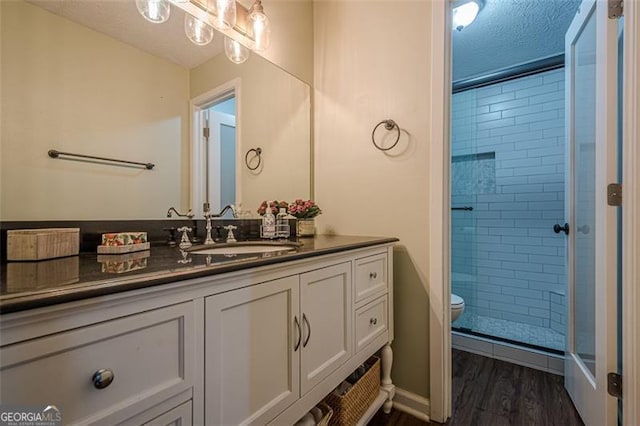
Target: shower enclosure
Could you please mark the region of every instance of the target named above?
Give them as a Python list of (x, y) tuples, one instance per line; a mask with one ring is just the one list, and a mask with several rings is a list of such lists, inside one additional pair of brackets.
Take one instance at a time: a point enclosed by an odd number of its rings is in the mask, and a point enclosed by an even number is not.
[(476, 88), (455, 91), (452, 98), (451, 157), (451, 290), (465, 300), (465, 313), (451, 326), (455, 330), (554, 352), (563, 352), (565, 347), (566, 307), (565, 235), (554, 233), (554, 224), (564, 224), (565, 123), (564, 112), (564, 69), (557, 64), (555, 68)]

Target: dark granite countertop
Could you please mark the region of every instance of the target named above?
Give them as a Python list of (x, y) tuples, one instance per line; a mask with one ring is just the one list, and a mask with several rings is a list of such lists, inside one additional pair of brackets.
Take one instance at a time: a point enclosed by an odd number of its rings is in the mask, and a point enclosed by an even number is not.
[(360, 248), (396, 242), (398, 238), (343, 236), (317, 236), (295, 240), (302, 245), (294, 251), (258, 254), (246, 254), (230, 257), (218, 254), (209, 256), (192, 253), (182, 253), (179, 249), (164, 245), (152, 246), (150, 250), (122, 255), (98, 255), (94, 253), (85, 253), (75, 256), (36, 262), (14, 262), (2, 263), (0, 271), (0, 313), (5, 314), (45, 306), (184, 280), (295, 260)]

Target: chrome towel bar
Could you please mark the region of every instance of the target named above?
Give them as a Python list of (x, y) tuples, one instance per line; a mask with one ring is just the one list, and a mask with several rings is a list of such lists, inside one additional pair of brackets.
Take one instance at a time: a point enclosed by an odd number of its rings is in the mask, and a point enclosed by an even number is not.
[(147, 163), (130, 161), (103, 157), (80, 154), (76, 154), (72, 153), (57, 151), (57, 150), (52, 149), (48, 151), (48, 155), (52, 158), (58, 158), (61, 156), (65, 156), (83, 158), (87, 159), (104, 161), (116, 163), (129, 164), (142, 166), (149, 170), (153, 169), (156, 165), (152, 163)]

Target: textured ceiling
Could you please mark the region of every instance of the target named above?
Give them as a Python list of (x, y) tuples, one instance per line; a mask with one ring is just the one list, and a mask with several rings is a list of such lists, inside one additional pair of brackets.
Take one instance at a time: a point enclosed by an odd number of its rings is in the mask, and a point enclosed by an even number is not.
[[(564, 34), (577, 10), (580, 0), (485, 0), (485, 4), (474, 23), (460, 31), (453, 31), (453, 81), (483, 74), (509, 66), (560, 53), (564, 50)], [(193, 68), (223, 51), (223, 36), (216, 32), (213, 42), (206, 46), (197, 46), (189, 41), (184, 34), (184, 11), (172, 6), (170, 19), (162, 24), (150, 24), (137, 11), (134, 0), (29, 0), (29, 2), (152, 54), (161, 57), (188, 68)], [(240, 0), (245, 7), (250, 6), (253, 0)]]
[(184, 32), (184, 11), (172, 5), (169, 20), (162, 24), (154, 24), (145, 20), (137, 10), (134, 0), (33, 0), (29, 2), (59, 15), (147, 52), (156, 56), (161, 57), (188, 68), (192, 68), (204, 62), (223, 51), (223, 36), (216, 31), (213, 41), (208, 46), (198, 46), (189, 41)]
[(474, 23), (460, 31), (453, 30), (453, 77), (454, 81), (484, 74), (510, 66), (557, 54), (564, 52), (564, 36), (580, 4), (580, 0), (485, 0), (485, 4)]

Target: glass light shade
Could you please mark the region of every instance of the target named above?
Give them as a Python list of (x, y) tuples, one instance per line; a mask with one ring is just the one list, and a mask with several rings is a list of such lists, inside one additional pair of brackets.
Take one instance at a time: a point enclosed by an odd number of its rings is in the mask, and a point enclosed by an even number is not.
[(241, 64), (247, 60), (249, 56), (249, 49), (237, 41), (225, 36), (224, 44), (225, 46), (225, 52), (228, 59), (237, 64)]
[(236, 25), (236, 4), (235, 0), (209, 0), (209, 9), (213, 14), (212, 23), (215, 28), (219, 30), (228, 30), (232, 28)]
[(136, 0), (136, 6), (138, 10), (145, 19), (153, 23), (162, 23), (168, 20), (170, 15), (170, 3), (166, 0)]
[(195, 44), (202, 46), (206, 45), (212, 41), (214, 34), (214, 28), (201, 20), (187, 13), (185, 15), (184, 23), (185, 33), (189, 40)]
[(475, 1), (469, 1), (458, 6), (453, 9), (452, 17), (453, 21), (453, 27), (459, 31), (461, 31), (465, 27), (471, 24), (476, 18), (480, 9), (480, 4)]
[(265, 51), (270, 45), (270, 38), (271, 27), (269, 18), (264, 13), (260, 0), (257, 0), (252, 7), (248, 17), (249, 35), (253, 40), (252, 48), (258, 52)]

